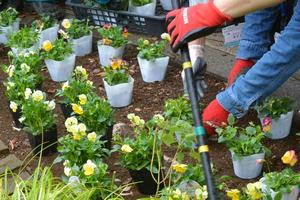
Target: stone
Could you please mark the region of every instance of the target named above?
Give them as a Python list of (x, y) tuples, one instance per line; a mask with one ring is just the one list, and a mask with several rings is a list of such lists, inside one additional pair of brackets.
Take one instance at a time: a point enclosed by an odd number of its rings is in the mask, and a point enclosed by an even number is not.
[(15, 155), (11, 154), (6, 157), (0, 160), (0, 174), (3, 174), (7, 168), (13, 171), (14, 170), (22, 166), (22, 161), (18, 159)]
[[(9, 194), (13, 193), (15, 186), (15, 184), (16, 178), (20, 178), (24, 181), (29, 179), (30, 178), (30, 174), (28, 172), (24, 171), (25, 172), (21, 172), (21, 173), (17, 175), (20, 176), (15, 178), (11, 176), (9, 176), (9, 178), (7, 180), (7, 190)], [(3, 182), (3, 184), (2, 188), (3, 186), (3, 190), (5, 186)]]

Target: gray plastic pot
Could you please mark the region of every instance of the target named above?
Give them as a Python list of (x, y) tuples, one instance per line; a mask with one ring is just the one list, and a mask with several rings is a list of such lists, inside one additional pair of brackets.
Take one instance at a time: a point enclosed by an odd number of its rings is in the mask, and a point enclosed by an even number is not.
[(20, 54), (24, 54), (29, 52), (32, 51), (36, 51), (39, 47), (40, 44), (39, 41), (37, 43), (32, 46), (33, 47), (23, 49), (19, 48), (12, 47), (11, 49), (13, 53), (17, 56)]
[(18, 18), (14, 23), (9, 26), (4, 27), (0, 27), (1, 32), (0, 37), (0, 44), (6, 44), (8, 40), (8, 35), (11, 33), (19, 30), (20, 22), (20, 21)]
[[(283, 193), (282, 196), (281, 200), (297, 200), (299, 193), (299, 187), (297, 186), (293, 186), (292, 189), (291, 193)], [(267, 193), (269, 190), (271, 193), (271, 195), (272, 199), (276, 199), (275, 198), (278, 193), (278, 192), (275, 191), (267, 187), (267, 185), (265, 183), (265, 179), (264, 177), (260, 179), (260, 181), (262, 184), (262, 192)]]
[(42, 46), (43, 42), (47, 40), (52, 41), (50, 42), (54, 42), (56, 40), (59, 27), (58, 23), (57, 25), (54, 26), (50, 28), (46, 29), (42, 31), (41, 30), (40, 37), (40, 46)]
[(143, 6), (134, 6), (130, 0), (129, 3), (128, 11), (135, 13), (139, 15), (149, 16), (153, 16), (155, 15), (156, 5), (156, 0), (153, 0), (152, 3), (147, 4)]
[(162, 5), (163, 9), (169, 11), (173, 9), (172, 2), (171, 0), (160, 0), (160, 4)]
[(69, 80), (72, 74), (75, 64), (75, 54), (72, 54), (68, 57), (64, 59), (66, 60), (61, 61), (57, 61), (49, 59), (45, 61), (47, 67), (52, 80), (56, 82), (60, 82)]
[[(289, 135), (291, 128), (294, 111), (291, 111), (284, 115), (281, 115), (279, 119), (273, 120), (272, 118), (272, 123), (270, 131), (271, 132), (264, 134), (268, 137), (272, 139), (281, 139), (286, 137)], [(262, 125), (263, 123), (263, 118), (260, 119), (261, 123)]]
[(133, 89), (134, 84), (134, 80), (130, 75), (128, 82), (129, 83), (124, 83), (112, 86), (111, 86), (103, 79), (105, 91), (109, 102), (112, 107), (123, 107), (127, 106), (131, 103), (132, 99)]
[(84, 36), (77, 39), (72, 40), (71, 43), (73, 44), (72, 49), (73, 47), (73, 51), (76, 56), (84, 56), (91, 53), (92, 51), (92, 32), (90, 35)]
[(146, 82), (152, 82), (159, 81), (163, 81), (165, 77), (169, 60), (169, 58), (168, 56), (160, 58), (158, 58), (154, 61), (149, 61), (145, 59), (143, 59), (138, 56), (138, 61), (143, 80)]
[(121, 59), (123, 55), (125, 47), (126, 46), (124, 46), (117, 48), (111, 47), (113, 46), (102, 45), (100, 41), (98, 41), (98, 51), (100, 62), (100, 64), (104, 67), (110, 65), (112, 59), (117, 58)]
[(234, 155), (234, 152), (231, 152), (233, 165), (235, 175), (243, 179), (252, 179), (257, 177), (261, 174), (263, 165), (262, 163), (257, 163), (257, 160), (260, 159), (264, 159), (265, 157), (265, 152), (248, 156), (241, 157), (240, 159), (236, 160), (233, 159)]

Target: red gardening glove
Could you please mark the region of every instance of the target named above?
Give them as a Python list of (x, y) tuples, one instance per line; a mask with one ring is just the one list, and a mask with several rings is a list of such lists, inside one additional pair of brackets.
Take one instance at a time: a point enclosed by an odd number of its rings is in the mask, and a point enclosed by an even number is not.
[(203, 125), (207, 133), (207, 134), (212, 135), (216, 134), (215, 130), (216, 128), (221, 126), (222, 124), (227, 122), (228, 115), (231, 114), (223, 108), (215, 98), (204, 110), (203, 113)]
[(255, 64), (253, 60), (250, 59), (246, 60), (241, 59), (237, 59), (234, 65), (229, 74), (228, 80), (228, 84), (231, 85), (232, 85), (241, 74), (244, 74)]
[(213, 0), (209, 0), (209, 3), (203, 3), (193, 6), (187, 8), (183, 8), (169, 12), (166, 17), (168, 28), (167, 26), (168, 31), (171, 36), (171, 45), (175, 53), (179, 48), (180, 48), (182, 44), (185, 44), (191, 40), (199, 38), (213, 33), (216, 27), (224, 23), (233, 19), (231, 17), (224, 14), (215, 7)]

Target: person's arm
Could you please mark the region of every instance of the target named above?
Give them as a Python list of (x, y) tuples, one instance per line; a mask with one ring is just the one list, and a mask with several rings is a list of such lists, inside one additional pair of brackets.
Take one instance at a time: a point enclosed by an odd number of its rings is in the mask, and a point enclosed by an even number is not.
[(214, 4), (221, 12), (234, 18), (240, 17), (244, 15), (257, 10), (266, 8), (279, 4), (285, 0), (214, 0)]

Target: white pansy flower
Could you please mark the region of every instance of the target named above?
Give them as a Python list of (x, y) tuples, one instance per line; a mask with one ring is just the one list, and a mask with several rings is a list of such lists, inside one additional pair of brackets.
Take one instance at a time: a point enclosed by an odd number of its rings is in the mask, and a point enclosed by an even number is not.
[(32, 90), (30, 88), (26, 88), (25, 91), (25, 99), (29, 99), (30, 95), (32, 94)]
[(18, 119), (20, 123), (23, 123), (26, 118), (24, 117), (22, 117)]
[(71, 168), (67, 167), (64, 167), (64, 173), (67, 177), (71, 176), (71, 170), (72, 172)]
[(16, 112), (18, 108), (18, 104), (13, 101), (11, 101), (10, 104), (10, 109), (14, 112)]
[(65, 123), (65, 127), (68, 128), (73, 125), (77, 125), (78, 123), (78, 121), (76, 117), (70, 117), (66, 119)]
[(45, 101), (46, 106), (47, 104), (48, 110), (54, 110), (56, 105), (54, 100), (50, 101)]
[(69, 82), (68, 81), (64, 83), (63, 82), (62, 89), (63, 91), (67, 88), (69, 87)]
[(23, 72), (28, 73), (30, 70), (30, 65), (29, 67), (26, 63), (22, 63), (20, 67), (22, 71), (25, 71)]
[(34, 91), (32, 95), (33, 100), (37, 102), (41, 102), (39, 101), (43, 100), (44, 96), (43, 92), (39, 90), (35, 91)]

